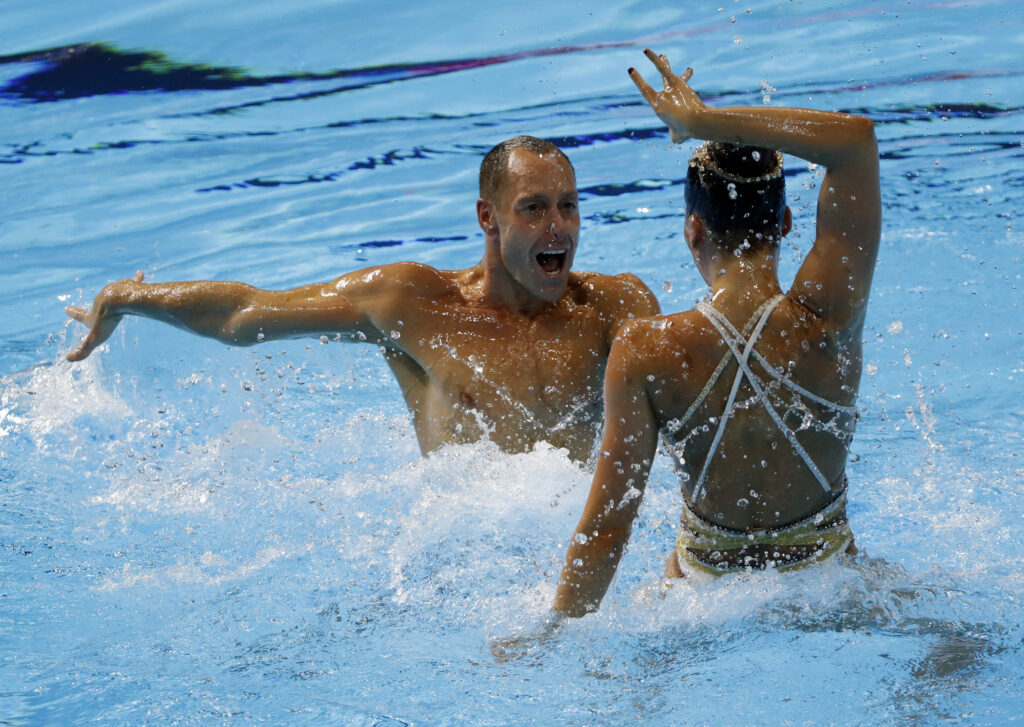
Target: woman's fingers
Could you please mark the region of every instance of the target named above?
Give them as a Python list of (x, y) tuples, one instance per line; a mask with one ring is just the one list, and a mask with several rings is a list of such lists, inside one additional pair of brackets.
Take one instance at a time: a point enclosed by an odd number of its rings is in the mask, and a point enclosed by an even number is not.
[(645, 80), (635, 68), (630, 68), (628, 72), (631, 78), (647, 102), (653, 106), (656, 100), (657, 93)]
[(671, 81), (673, 76), (669, 62), (666, 56), (659, 54), (648, 48), (644, 50), (645, 54), (662, 76), (667, 87)]
[(660, 72), (667, 87), (677, 78), (683, 81), (684, 83), (689, 81), (693, 74), (693, 67), (687, 67), (685, 71), (678, 77), (673, 74), (669, 60), (664, 54), (658, 54), (650, 49), (645, 49), (644, 53), (656, 68)]
[(66, 314), (70, 317), (80, 322), (88, 324), (89, 311), (79, 307), (71, 306), (67, 306), (65, 309)]

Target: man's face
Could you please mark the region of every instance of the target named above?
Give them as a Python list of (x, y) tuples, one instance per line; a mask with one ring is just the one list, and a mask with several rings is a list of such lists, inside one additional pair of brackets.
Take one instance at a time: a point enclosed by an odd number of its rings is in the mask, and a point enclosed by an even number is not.
[(510, 155), (507, 173), (494, 205), (501, 258), (511, 277), (534, 296), (550, 302), (557, 301), (566, 290), (570, 270), (578, 243), (579, 227), (578, 199), (573, 170), (567, 161), (559, 154), (540, 155), (523, 149), (514, 149)]

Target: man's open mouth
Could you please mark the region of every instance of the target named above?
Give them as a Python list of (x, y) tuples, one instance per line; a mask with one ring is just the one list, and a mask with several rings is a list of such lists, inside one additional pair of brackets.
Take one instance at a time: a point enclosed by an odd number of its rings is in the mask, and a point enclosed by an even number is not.
[(560, 250), (554, 250), (540, 253), (536, 255), (536, 259), (539, 266), (545, 273), (552, 274), (560, 274), (564, 269), (567, 258), (567, 250), (564, 249)]

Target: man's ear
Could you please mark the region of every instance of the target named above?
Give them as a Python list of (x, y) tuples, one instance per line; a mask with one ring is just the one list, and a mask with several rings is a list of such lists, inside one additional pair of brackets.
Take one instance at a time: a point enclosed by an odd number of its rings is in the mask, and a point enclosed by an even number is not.
[(784, 238), (792, 229), (792, 213), (788, 204), (785, 208), (781, 228), (781, 233)]
[(478, 198), (476, 205), (478, 222), (483, 232), (488, 236), (493, 236), (497, 234), (497, 225), (494, 216), (494, 206), (491, 201), (483, 198)]

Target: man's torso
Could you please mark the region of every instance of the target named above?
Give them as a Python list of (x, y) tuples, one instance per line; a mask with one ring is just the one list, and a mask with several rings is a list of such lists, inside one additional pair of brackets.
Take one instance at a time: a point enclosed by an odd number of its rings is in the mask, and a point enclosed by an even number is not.
[(422, 450), (430, 451), (444, 444), (475, 441), (486, 435), (507, 452), (527, 451), (539, 440), (567, 449), (574, 460), (588, 459), (601, 422), (603, 372), (619, 311), (607, 312), (605, 289), (613, 278), (589, 273), (574, 273), (568, 291), (556, 304), (532, 316), (492, 308), (474, 301), (475, 280), (471, 271), (432, 271), (438, 276), (414, 305), (405, 305), (402, 319), (390, 322), (394, 333), (383, 351), (410, 409)]

